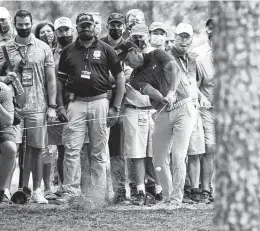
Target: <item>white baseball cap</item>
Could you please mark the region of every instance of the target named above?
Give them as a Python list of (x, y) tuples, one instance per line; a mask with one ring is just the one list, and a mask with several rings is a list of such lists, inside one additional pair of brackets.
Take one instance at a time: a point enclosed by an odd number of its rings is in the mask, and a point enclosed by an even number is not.
[(0, 18), (7, 18), (5, 19), (10, 18), (10, 15), (8, 10), (4, 7), (0, 7)]
[(56, 19), (54, 23), (54, 29), (56, 30), (61, 27), (63, 26), (67, 27), (72, 28), (72, 22), (70, 18), (66, 17), (61, 17), (57, 19)]
[(176, 28), (175, 31), (176, 34), (186, 33), (190, 35), (191, 37), (193, 34), (193, 29), (191, 25), (187, 23), (179, 23)]

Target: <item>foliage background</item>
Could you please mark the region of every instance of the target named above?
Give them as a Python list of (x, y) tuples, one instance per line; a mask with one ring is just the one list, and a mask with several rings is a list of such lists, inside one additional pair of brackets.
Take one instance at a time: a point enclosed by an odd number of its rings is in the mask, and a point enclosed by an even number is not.
[(183, 22), (191, 23), (194, 29), (195, 35), (193, 46), (199, 45), (205, 41), (204, 33), (206, 20), (209, 18), (209, 1), (139, 1), (135, 0), (127, 1), (52, 1), (44, 1), (40, 0), (36, 1), (0, 1), (0, 5), (5, 6), (13, 16), (17, 10), (24, 9), (30, 11), (32, 14), (34, 24), (42, 20), (48, 20), (54, 22), (55, 19), (61, 16), (66, 16), (72, 19), (74, 23), (78, 14), (84, 12), (100, 12), (102, 19), (102, 31), (101, 36), (105, 35), (107, 31), (106, 28), (106, 22), (109, 15), (114, 12), (118, 12), (125, 15), (129, 9), (138, 8), (144, 12), (147, 26), (148, 26), (154, 21), (163, 21), (169, 30), (168, 35), (172, 35), (175, 27), (178, 23)]

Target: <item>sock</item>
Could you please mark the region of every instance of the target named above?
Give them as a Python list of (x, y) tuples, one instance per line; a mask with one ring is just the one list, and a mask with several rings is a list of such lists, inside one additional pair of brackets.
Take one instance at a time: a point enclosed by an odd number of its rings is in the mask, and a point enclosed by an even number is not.
[(155, 184), (155, 193), (158, 194), (162, 192), (162, 188), (161, 185)]
[(140, 184), (138, 185), (137, 186), (137, 192), (142, 191), (143, 191), (145, 195), (145, 185), (144, 184)]

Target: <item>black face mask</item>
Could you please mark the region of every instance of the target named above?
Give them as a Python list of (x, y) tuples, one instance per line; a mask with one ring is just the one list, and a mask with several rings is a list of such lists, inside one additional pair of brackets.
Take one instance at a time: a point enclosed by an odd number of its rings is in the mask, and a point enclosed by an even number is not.
[(93, 32), (88, 31), (84, 30), (80, 32), (79, 31), (79, 36), (80, 40), (85, 41), (86, 41), (90, 40), (94, 37)]
[(57, 38), (60, 45), (64, 47), (69, 44), (72, 43), (73, 39), (73, 38), (72, 34), (71, 36), (67, 36), (59, 37)]
[(123, 32), (122, 29), (109, 29), (109, 34), (112, 38), (116, 40), (117, 39), (118, 39), (122, 36)]
[(144, 40), (137, 40), (133, 42), (142, 50), (146, 48), (146, 45)]
[(31, 33), (31, 28), (23, 29), (16, 28), (17, 32), (20, 37), (24, 38), (28, 37)]
[(5, 23), (1, 24), (0, 25), (0, 33), (5, 34), (9, 31), (10, 27), (8, 24), (3, 24)]

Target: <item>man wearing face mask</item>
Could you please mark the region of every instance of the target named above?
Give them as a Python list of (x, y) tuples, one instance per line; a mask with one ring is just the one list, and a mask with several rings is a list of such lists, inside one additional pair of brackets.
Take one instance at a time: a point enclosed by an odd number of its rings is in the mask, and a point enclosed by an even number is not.
[(167, 31), (165, 25), (165, 23), (161, 22), (154, 22), (150, 25), (149, 29), (150, 37), (150, 43), (152, 48), (155, 49), (161, 49), (165, 50), (166, 40), (167, 35)]
[[(81, 192), (80, 185), (76, 178), (80, 152), (84, 142), (86, 130), (88, 127), (91, 147), (90, 154), (91, 162), (90, 166), (91, 178), (91, 185), (94, 192), (101, 201), (106, 199), (108, 154), (107, 150), (108, 132), (107, 126), (112, 126), (117, 120), (120, 111), (120, 107), (124, 92), (124, 86), (125, 82), (122, 67), (117, 60), (117, 56), (113, 48), (95, 37), (95, 24), (92, 14), (81, 13), (77, 17), (76, 21), (78, 34), (76, 41), (65, 47), (61, 54), (58, 71), (58, 102), (60, 110), (59, 114), (68, 119), (68, 124), (64, 127), (62, 139), (65, 147), (63, 192), (61, 198), (57, 199), (58, 204), (68, 203), (73, 197), (78, 196)], [(111, 89), (111, 85), (109, 81), (109, 70), (116, 80), (116, 92), (110, 109), (107, 91)], [(65, 84), (67, 91), (74, 93), (74, 100), (69, 102), (67, 112), (64, 106), (63, 95)]]
[[(33, 191), (31, 199), (32, 202), (44, 204), (49, 203), (42, 194), (40, 187), (43, 173), (42, 166), (43, 166), (42, 159), (43, 151), (47, 144), (46, 135), (47, 135), (46, 116), (48, 121), (49, 122), (54, 121), (56, 114), (56, 82), (53, 55), (49, 46), (45, 43), (35, 38), (35, 36), (31, 33), (32, 23), (32, 17), (30, 12), (24, 10), (20, 10), (15, 15), (14, 22), (17, 32), (17, 36), (6, 44), (7, 52), (11, 62), (14, 66), (13, 71), (6, 70), (7, 74), (3, 81), (13, 81), (14, 76), (18, 78), (22, 84), (25, 94), (24, 102), (20, 109), (19, 113), (24, 119), (26, 116), (26, 125), (23, 121), (19, 126), (16, 135), (17, 143), (21, 143), (22, 134), (25, 126), (28, 127), (37, 127), (32, 129), (27, 129), (27, 151), (25, 157), (24, 177), (23, 182), (25, 186), (28, 186), (30, 173), (32, 170), (33, 180)], [(6, 59), (1, 48), (0, 55), (0, 73), (7, 60)]]
[(8, 11), (5, 7), (0, 7), (0, 46), (3, 45), (10, 40), (15, 37), (16, 34), (14, 29), (11, 24), (11, 20), (10, 15)]
[(102, 30), (102, 25), (101, 16), (99, 12), (87, 12), (87, 14), (91, 14), (93, 16), (95, 24), (95, 36), (99, 38), (100, 34)]
[(145, 19), (144, 14), (141, 10), (137, 9), (130, 9), (126, 14), (126, 29), (124, 33), (123, 34), (123, 38), (126, 39), (128, 38), (130, 34), (133, 27), (134, 26), (137, 24), (145, 24)]
[[(116, 124), (110, 128), (109, 143), (109, 147), (111, 166), (111, 171), (113, 183), (113, 186), (115, 193), (114, 203), (127, 202), (126, 198), (125, 185), (124, 187), (125, 179), (125, 165), (122, 147), (123, 139), (124, 135), (122, 125), (122, 118), (119, 118)], [(107, 23), (108, 35), (100, 39), (111, 46), (116, 50), (120, 44), (124, 43), (126, 41), (121, 37), (126, 28), (125, 23), (125, 19), (123, 15), (119, 13), (112, 13), (108, 18)], [(129, 76), (132, 70), (124, 65), (122, 65), (124, 70), (125, 77)], [(114, 85), (115, 81), (112, 75), (110, 75), (110, 82)]]
[(133, 26), (129, 37), (129, 41), (130, 41), (137, 45), (140, 50), (144, 53), (148, 53), (153, 50), (149, 42), (149, 32), (148, 27), (144, 24), (137, 24)]

